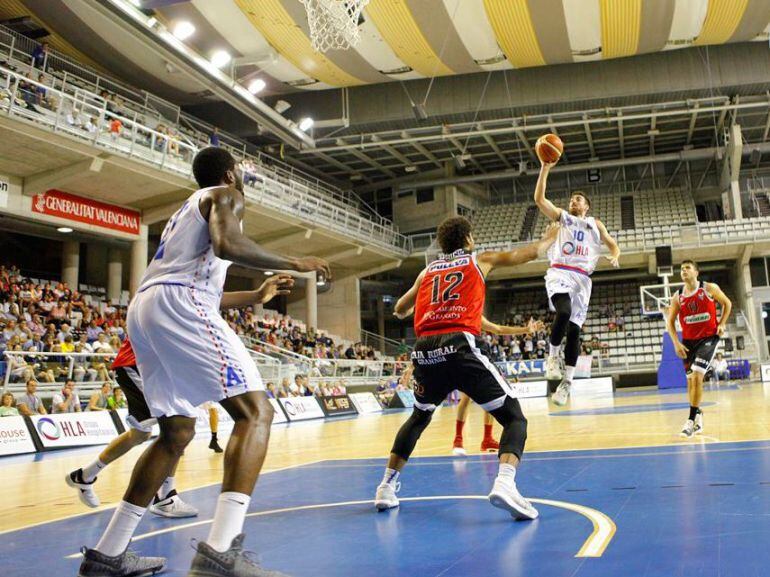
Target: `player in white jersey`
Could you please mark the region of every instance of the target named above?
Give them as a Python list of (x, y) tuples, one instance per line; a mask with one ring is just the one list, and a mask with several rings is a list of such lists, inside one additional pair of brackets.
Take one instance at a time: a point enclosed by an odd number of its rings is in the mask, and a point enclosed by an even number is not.
[[(280, 574), (262, 569), (244, 552), (242, 528), (253, 490), (266, 454), (273, 411), (256, 367), (243, 343), (218, 313), (227, 269), (232, 262), (254, 269), (314, 271), (330, 277), (329, 264), (317, 257), (291, 258), (270, 253), (242, 234), (244, 200), (242, 179), (233, 157), (223, 149), (211, 147), (199, 151), (193, 162), (193, 172), (199, 188), (167, 222), (159, 247), (128, 310), (128, 330), (144, 385), (144, 394), (152, 416), (158, 418), (160, 436), (138, 459), (127, 489), (97, 547), (85, 550), (78, 577), (138, 577), (162, 572), (166, 559), (140, 557), (126, 548), (151, 500), (195, 434), (196, 406), (207, 401), (218, 401), (235, 422), (224, 456), (224, 478), (208, 539), (199, 543), (188, 577), (276, 577)], [(228, 300), (227, 306), (246, 306), (235, 295), (235, 300)]]
[(568, 399), (580, 348), (580, 330), (586, 318), (592, 285), (591, 276), (599, 259), (602, 242), (609, 248), (610, 253), (607, 258), (615, 268), (619, 266), (620, 249), (603, 224), (599, 220), (587, 215), (591, 203), (584, 192), (576, 192), (571, 195), (567, 211), (557, 207), (545, 197), (547, 177), (552, 165), (543, 162), (534, 195), (535, 203), (545, 216), (561, 225), (558, 238), (549, 251), (550, 267), (545, 277), (551, 311), (556, 313), (551, 330), (549, 355), (546, 364), (546, 379), (562, 379), (558, 364), (562, 342), (566, 333), (565, 356), (565, 371), (562, 381), (553, 396), (554, 404), (565, 405)]

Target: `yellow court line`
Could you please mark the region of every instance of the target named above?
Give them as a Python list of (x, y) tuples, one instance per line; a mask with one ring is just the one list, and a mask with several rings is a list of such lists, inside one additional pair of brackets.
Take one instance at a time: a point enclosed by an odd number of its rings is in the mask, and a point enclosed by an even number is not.
[[(77, 513), (39, 522), (15, 528), (0, 531), (0, 535), (26, 530), (40, 526), (94, 514), (117, 508), (118, 503), (102, 506), (81, 513)], [(317, 464), (326, 461), (326, 459), (320, 459), (264, 471), (260, 472), (260, 476), (292, 469), (309, 465)], [(183, 492), (191, 491), (200, 489), (215, 485), (221, 484), (221, 480), (215, 482), (211, 482), (186, 488)]]
[[(586, 539), (575, 557), (601, 557), (614, 536), (616, 531), (616, 526), (612, 519), (605, 514), (593, 508), (567, 502), (543, 499), (530, 498), (529, 501), (563, 509), (575, 512), (587, 518), (593, 524), (593, 531)], [(357, 500), (340, 502), (298, 506), (249, 513), (245, 517), (257, 517), (308, 510), (360, 505), (373, 505), (373, 500)], [(210, 524), (214, 519), (200, 521), (174, 526), (136, 536), (131, 540), (134, 542), (181, 530)], [(488, 496), (480, 495), (449, 495), (447, 496), (432, 496), (410, 497), (398, 499), (402, 502), (452, 500), (488, 500)], [(75, 559), (80, 557), (82, 553), (76, 553), (64, 558), (68, 559)]]

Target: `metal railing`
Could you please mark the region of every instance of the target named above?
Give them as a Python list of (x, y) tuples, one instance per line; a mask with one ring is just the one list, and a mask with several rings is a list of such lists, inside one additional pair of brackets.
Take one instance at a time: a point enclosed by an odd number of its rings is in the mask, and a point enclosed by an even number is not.
[[(128, 116), (110, 111), (105, 100), (90, 92), (78, 90), (71, 94), (27, 78), (16, 72), (0, 67), (0, 113), (31, 122), (35, 125), (87, 142), (93, 146), (139, 160), (160, 169), (192, 179), (192, 159), (197, 151), (195, 147), (141, 124), (138, 113)], [(245, 186), (245, 195), (248, 200), (306, 222), (406, 256), (411, 246), (408, 238), (390, 227), (353, 213), (349, 209), (331, 202), (322, 194), (303, 183), (283, 177), (260, 166), (254, 171), (257, 177), (253, 185)], [(48, 108), (38, 103), (37, 89), (43, 89), (49, 102)], [(120, 129), (112, 130), (109, 123), (120, 120)]]
[[(99, 372), (103, 370), (93, 366), (98, 361), (103, 361), (108, 367), (110, 361), (115, 357), (117, 353), (79, 353), (12, 351), (5, 351), (4, 355), (9, 360), (4, 380), (3, 392), (24, 393), (26, 383), (21, 375), (13, 375), (14, 371), (24, 367), (32, 372), (32, 378), (38, 382), (38, 390), (43, 393), (48, 392), (54, 392), (60, 390), (62, 385), (60, 381), (50, 382), (36, 378), (43, 371), (57, 371), (54, 375), (58, 380), (62, 377), (76, 382), (80, 390), (84, 392), (96, 392), (106, 382), (112, 382), (112, 380), (98, 380)], [(17, 359), (29, 358), (32, 362), (21, 365)], [(19, 382), (10, 382), (18, 376)]]

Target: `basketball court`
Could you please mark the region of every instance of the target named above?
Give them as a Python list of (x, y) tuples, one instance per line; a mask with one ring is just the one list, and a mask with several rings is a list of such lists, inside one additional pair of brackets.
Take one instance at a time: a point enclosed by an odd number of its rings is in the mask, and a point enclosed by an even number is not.
[[(164, 575), (186, 577), (199, 542), (229, 534), (247, 506), (244, 547), (265, 567), (293, 577), (765, 577), (770, 568), (770, 0), (45, 0), (4, 0), (0, 5), (0, 372), (4, 382), (0, 430), (0, 571), (3, 577), (59, 577), (97, 570), (110, 553), (142, 518), (129, 547), (143, 556), (167, 558)], [(98, 390), (114, 385), (109, 366), (127, 334), (128, 305), (141, 288), (199, 290), (223, 265), (200, 201), (184, 202), (199, 188), (223, 188), (244, 206), (239, 233), (288, 262), (324, 259), (290, 278), (292, 288), (263, 301), (260, 291), (281, 268), (261, 269), (245, 256), (210, 293), (214, 317), (223, 292), (254, 297), (224, 312), (236, 350), (255, 361), (275, 411), (267, 457), (250, 502), (221, 503), (224, 456), (216, 453), (216, 419), (203, 409), (190, 443), (164, 496), (197, 507), (198, 516), (176, 519), (147, 513), (126, 487), (146, 443), (106, 466), (93, 468), (107, 441), (134, 424)], [(473, 403), (464, 428), (466, 456), (453, 455), (457, 408), (448, 399), (435, 413), (399, 478), (403, 423), (426, 418), (425, 383), (400, 382), (419, 337), (462, 333), (498, 395), (485, 404), (511, 432), (499, 455), (481, 452), (483, 411)], [(475, 279), (468, 309), (484, 301), (467, 324), (418, 329), (398, 301), (434, 260), (442, 260), (421, 299), (442, 314)], [(709, 359), (697, 358), (708, 377), (700, 403), (688, 394), (685, 370), (663, 320), (672, 303), (685, 307), (677, 327), (698, 347), (709, 341)], [(144, 287), (149, 262), (160, 259), (182, 213), (190, 224), (183, 248), (205, 247), (170, 277)], [(76, 386), (83, 406), (103, 401), (102, 412), (48, 415), (13, 412), (31, 380), (49, 407), (67, 405)], [(195, 358), (227, 387), (246, 385), (210, 321), (202, 337), (193, 318), (189, 332), (212, 342), (219, 359)], [(544, 236), (553, 220), (561, 223), (552, 252), (495, 268), (478, 255), (487, 251), (514, 254)], [(488, 355), (465, 329), (483, 315), (495, 323), (523, 326), (530, 318), (544, 323), (520, 339), (487, 334)], [(489, 492), (503, 478), (509, 497), (519, 491), (540, 513), (533, 521), (518, 521), (490, 504)], [(219, 444), (226, 447), (233, 418), (248, 426), (229, 458), (253, 438), (254, 414), (220, 414)], [(192, 166), (204, 148), (230, 169), (204, 186)], [(98, 472), (99, 507), (88, 510), (65, 480), (87, 487), (83, 468)], [(444, 251), (437, 226), (466, 216), (460, 246)], [(417, 366), (444, 363), (455, 347), (436, 345)], [(392, 482), (401, 505), (380, 512), (381, 489)], [(547, 381), (549, 362), (564, 353), (563, 379)], [(52, 342), (25, 349), (32, 323)], [(514, 457), (524, 430), (527, 447), (513, 477)], [(566, 345), (550, 342), (561, 316)], [(696, 277), (689, 285), (679, 267), (689, 260)], [(248, 497), (241, 478), (228, 493)], [(156, 445), (173, 457), (168, 434)], [(549, 298), (543, 275), (557, 276)], [(195, 345), (174, 351), (189, 361)], [(716, 324), (730, 304), (730, 323)], [(714, 299), (705, 283), (722, 288)]]

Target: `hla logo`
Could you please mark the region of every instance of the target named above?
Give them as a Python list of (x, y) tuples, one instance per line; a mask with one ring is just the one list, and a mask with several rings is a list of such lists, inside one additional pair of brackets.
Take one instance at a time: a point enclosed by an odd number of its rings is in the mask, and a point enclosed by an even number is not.
[(74, 423), (65, 421), (60, 423), (56, 423), (50, 418), (43, 418), (38, 421), (37, 428), (38, 432), (49, 441), (55, 441), (61, 438), (62, 434), (65, 437), (80, 437), (88, 435), (79, 420)]

